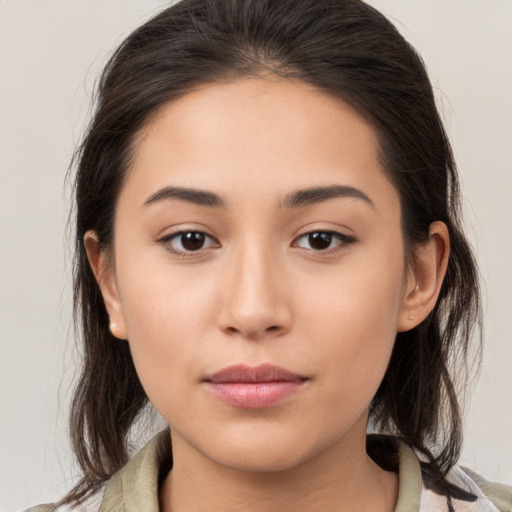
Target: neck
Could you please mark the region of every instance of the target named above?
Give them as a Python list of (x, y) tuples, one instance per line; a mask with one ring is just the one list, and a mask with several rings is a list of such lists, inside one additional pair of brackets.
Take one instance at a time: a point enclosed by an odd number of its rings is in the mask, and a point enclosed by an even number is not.
[(161, 487), (160, 495), (162, 512), (188, 512), (202, 510), (213, 512), (250, 512), (254, 511), (263, 512), (312, 512), (330, 510), (362, 510), (374, 512), (393, 512), (397, 500), (398, 484), (396, 475), (383, 470), (367, 456), (365, 442), (365, 435), (349, 436), (323, 452), (292, 468), (280, 471), (265, 472), (255, 471), (242, 471), (217, 464), (196, 451), (178, 435), (173, 433), (172, 440), (174, 466)]

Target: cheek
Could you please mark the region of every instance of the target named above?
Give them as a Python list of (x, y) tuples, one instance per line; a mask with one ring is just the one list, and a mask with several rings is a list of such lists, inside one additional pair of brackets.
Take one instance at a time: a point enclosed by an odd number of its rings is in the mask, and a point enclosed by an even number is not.
[(400, 259), (390, 255), (389, 261), (383, 262), (383, 256), (372, 261), (361, 258), (356, 265), (350, 266), (350, 271), (332, 274), (329, 278), (308, 286), (309, 293), (299, 293), (303, 301), (300, 308), (303, 313), (298, 319), (300, 329), (308, 340), (316, 340), (305, 347), (307, 360), (311, 360), (313, 367), (324, 368), (325, 384), (331, 390), (325, 396), (338, 401), (341, 407), (368, 405), (381, 382), (389, 362), (397, 331), (397, 323), (402, 301), (403, 265)]
[(211, 292), (214, 284), (202, 280), (201, 286), (190, 286), (195, 281), (188, 271), (173, 269), (172, 274), (168, 265), (159, 265), (153, 260), (151, 265), (146, 265), (138, 258), (120, 258), (118, 269), (118, 278), (124, 319), (129, 337), (130, 348), (136, 369), (142, 384), (150, 399), (158, 409), (179, 404), (180, 397), (185, 396), (185, 385), (196, 377), (199, 379), (201, 369), (198, 365), (198, 355), (204, 354), (205, 327), (212, 325), (213, 318)]

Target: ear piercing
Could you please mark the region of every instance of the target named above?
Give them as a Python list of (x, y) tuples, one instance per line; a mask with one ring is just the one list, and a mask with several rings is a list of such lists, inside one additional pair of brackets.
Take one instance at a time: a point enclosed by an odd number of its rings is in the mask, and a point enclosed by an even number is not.
[(410, 315), (409, 318), (410, 322), (411, 321), (414, 319), (413, 315)]
[(115, 336), (115, 332), (117, 329), (117, 324), (111, 320), (110, 319), (109, 328), (109, 329), (114, 336)]

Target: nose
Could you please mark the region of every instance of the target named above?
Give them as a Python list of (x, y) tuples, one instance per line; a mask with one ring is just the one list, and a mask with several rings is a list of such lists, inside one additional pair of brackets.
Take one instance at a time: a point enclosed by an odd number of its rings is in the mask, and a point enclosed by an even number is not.
[(286, 298), (286, 284), (282, 269), (269, 251), (263, 248), (257, 249), (253, 245), (233, 256), (231, 260), (226, 262), (227, 271), (223, 280), (223, 289), (218, 321), (219, 327), (227, 334), (241, 336), (245, 338), (254, 340), (279, 337), (289, 331), (291, 326), (291, 315), (290, 306)]

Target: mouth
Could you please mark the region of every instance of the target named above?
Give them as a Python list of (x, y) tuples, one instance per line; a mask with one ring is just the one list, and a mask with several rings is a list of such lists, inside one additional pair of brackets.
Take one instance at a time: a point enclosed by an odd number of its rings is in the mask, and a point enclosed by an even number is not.
[(234, 407), (249, 409), (262, 409), (276, 405), (300, 390), (308, 379), (305, 377), (276, 366), (267, 364), (263, 364), (255, 367), (244, 365), (236, 365), (225, 368), (211, 375), (203, 381), (206, 387), (212, 394), (223, 402)]

